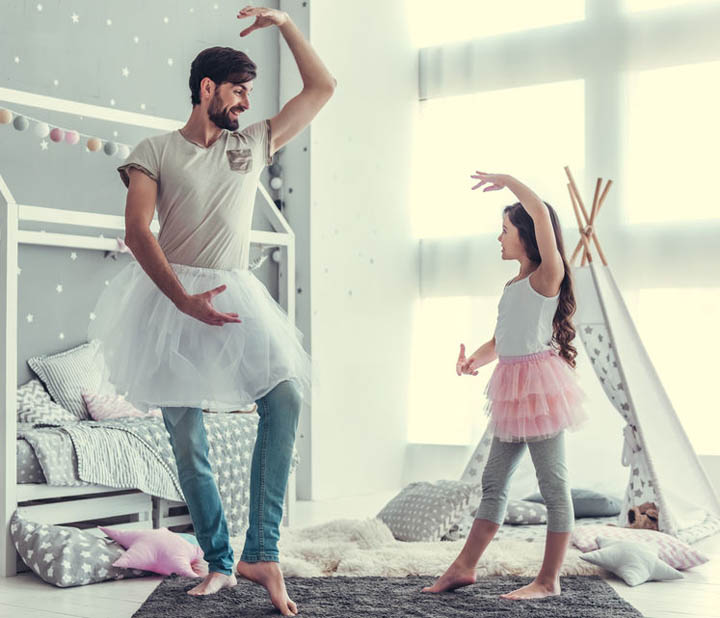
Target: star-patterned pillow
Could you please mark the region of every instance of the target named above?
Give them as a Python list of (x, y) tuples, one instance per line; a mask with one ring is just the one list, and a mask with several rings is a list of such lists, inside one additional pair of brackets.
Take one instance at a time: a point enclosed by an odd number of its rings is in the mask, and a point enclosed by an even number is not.
[(657, 549), (658, 557), (674, 568), (680, 570), (688, 569), (708, 562), (709, 558), (695, 548), (668, 534), (653, 530), (643, 529), (632, 529), (600, 524), (578, 526), (574, 529), (571, 538), (572, 544), (585, 553), (599, 548), (597, 540), (600, 536), (607, 540), (613, 539), (647, 544)]
[(630, 586), (636, 586), (647, 581), (666, 581), (684, 578), (682, 574), (659, 558), (657, 549), (646, 544), (598, 538), (600, 549), (583, 554), (579, 558), (608, 570), (622, 579)]
[(543, 524), (547, 522), (547, 509), (545, 505), (540, 503), (530, 502), (523, 500), (510, 500), (509, 499), (504, 524), (520, 525)]
[(441, 540), (457, 522), (471, 505), (479, 502), (481, 489), (478, 485), (461, 481), (440, 480), (433, 482), (416, 482), (408, 485), (381, 510), (377, 517), (389, 527), (396, 539), (401, 541), (430, 542)]
[(78, 420), (75, 416), (53, 401), (41, 383), (39, 379), (33, 379), (17, 388), (17, 420), (21, 423), (30, 423), (34, 426), (40, 424), (61, 424)]
[(124, 549), (116, 542), (98, 537), (89, 532), (71, 527), (35, 523), (27, 520), (15, 512), (10, 523), (11, 538), (24, 563), (45, 581), (59, 587), (69, 587), (109, 580), (143, 576), (149, 574), (143, 570), (119, 568), (111, 565), (124, 553)]

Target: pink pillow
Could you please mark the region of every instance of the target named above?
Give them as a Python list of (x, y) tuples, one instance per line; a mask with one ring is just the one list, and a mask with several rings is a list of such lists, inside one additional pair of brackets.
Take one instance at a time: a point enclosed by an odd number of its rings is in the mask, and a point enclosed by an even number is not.
[(142, 412), (136, 408), (121, 395), (109, 394), (110, 395), (82, 393), (83, 400), (92, 419), (98, 421), (123, 417), (145, 417), (149, 415), (161, 415), (160, 409), (152, 410), (147, 414)]
[(599, 537), (644, 543), (656, 549), (659, 558), (674, 568), (680, 570), (688, 569), (706, 563), (709, 559), (689, 545), (670, 535), (653, 530), (624, 528), (599, 524), (592, 524), (588, 525), (577, 525), (572, 535), (572, 543), (583, 552), (592, 551), (598, 549), (597, 538)]
[(116, 567), (146, 570), (165, 575), (176, 574), (189, 577), (203, 576), (207, 574), (207, 564), (203, 559), (203, 551), (180, 536), (164, 528), (153, 530), (122, 530), (100, 527), (100, 530), (127, 550), (120, 558), (112, 564)]

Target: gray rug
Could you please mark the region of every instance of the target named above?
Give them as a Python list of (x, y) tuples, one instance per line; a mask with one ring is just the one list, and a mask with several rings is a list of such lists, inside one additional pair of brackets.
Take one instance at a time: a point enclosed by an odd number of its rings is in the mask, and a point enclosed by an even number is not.
[[(415, 617), (430, 618), (449, 617), (488, 618), (497, 617), (612, 618), (643, 617), (638, 611), (619, 597), (612, 588), (598, 576), (571, 576), (562, 578), (563, 595), (535, 601), (513, 601), (501, 599), (497, 596), (529, 583), (530, 578), (506, 577), (483, 578), (474, 585), (451, 592), (439, 594), (420, 593), (421, 587), (432, 584), (434, 577), (389, 578), (377, 577), (356, 577), (287, 578), (286, 583), (290, 597), (298, 604), (299, 615), (304, 618)], [(243, 580), (235, 587), (207, 597), (190, 597), (184, 593), (197, 584), (197, 580), (172, 576), (164, 580), (132, 618), (236, 618), (274, 616), (280, 615), (271, 604), (263, 588)]]

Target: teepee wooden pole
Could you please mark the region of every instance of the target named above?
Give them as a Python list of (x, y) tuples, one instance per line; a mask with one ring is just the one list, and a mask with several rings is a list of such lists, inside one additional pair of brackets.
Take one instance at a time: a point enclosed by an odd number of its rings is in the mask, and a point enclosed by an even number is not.
[[(610, 188), (612, 186), (613, 182), (612, 180), (608, 180), (605, 186), (604, 190), (603, 190), (598, 203), (597, 211), (599, 211), (606, 198)], [(594, 219), (593, 222), (594, 224)]]
[[(589, 218), (583, 202), (576, 185), (572, 183), (569, 186), (571, 196), (575, 201), (575, 206), (579, 208), (579, 213), (581, 212), (585, 223), (583, 227), (582, 236), (587, 238), (589, 233), (588, 222)], [(583, 253), (582, 266), (588, 261), (587, 256), (587, 248)]]
[(577, 200), (578, 205), (586, 221), (589, 220), (585, 206), (581, 196), (578, 190), (573, 176), (568, 166), (565, 166), (565, 170), (569, 180), (571, 188), (574, 193)]
[[(581, 232), (581, 238), (584, 242), (590, 238), (595, 245), (599, 256), (603, 265), (607, 266), (607, 261), (596, 234), (594, 230), (594, 222), (598, 212), (603, 203), (612, 184), (611, 180), (608, 181), (603, 191), (601, 193), (602, 178), (598, 178), (594, 195), (591, 215), (589, 217), (569, 167), (565, 166), (564, 168), (569, 180), (569, 188), (572, 199), (574, 197), (586, 223), (586, 227)], [(579, 245), (573, 255), (573, 260), (577, 255), (579, 249)], [(584, 252), (582, 265), (586, 261)], [(586, 242), (585, 253), (589, 250)], [(591, 261), (590, 257), (587, 261)], [(575, 203), (573, 205), (575, 209)]]
[[(591, 251), (581, 218), (580, 214), (574, 193), (570, 184), (567, 185), (571, 200), (571, 201), (578, 225), (582, 245), (584, 245), (584, 251), (581, 265), (584, 266), (587, 261), (592, 261)], [(580, 247), (578, 247), (572, 255), (570, 262), (573, 263), (577, 257)]]
[(592, 226), (597, 212), (598, 204), (598, 200), (600, 193), (602, 182), (602, 178), (599, 177), (597, 180), (593, 200), (590, 217), (588, 225)]

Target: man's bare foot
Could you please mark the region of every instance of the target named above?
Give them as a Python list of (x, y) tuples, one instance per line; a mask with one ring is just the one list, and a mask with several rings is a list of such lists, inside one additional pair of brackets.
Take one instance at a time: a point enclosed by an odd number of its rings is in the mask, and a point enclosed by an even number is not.
[(512, 592), (506, 594), (500, 595), (503, 598), (513, 600), (536, 599), (552, 596), (556, 596), (561, 594), (561, 589), (559, 579), (548, 582), (541, 582), (536, 579), (531, 583)]
[(448, 569), (432, 586), (423, 588), (422, 592), (438, 593), (452, 590), (476, 583), (476, 576), (475, 569), (462, 566), (454, 562)]
[(283, 616), (295, 616), (298, 612), (297, 606), (288, 596), (282, 572), (277, 562), (262, 562), (250, 563), (239, 561), (236, 567), (236, 575), (242, 577), (259, 584), (266, 588), (269, 594), (272, 604), (280, 611)]
[(201, 596), (213, 594), (224, 588), (236, 586), (237, 582), (236, 577), (232, 574), (228, 575), (216, 572), (210, 572), (200, 584), (189, 590), (187, 594), (194, 596)]

